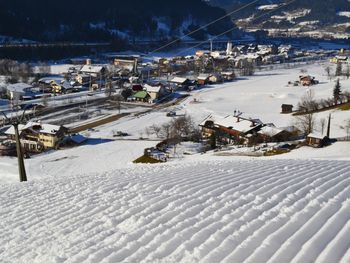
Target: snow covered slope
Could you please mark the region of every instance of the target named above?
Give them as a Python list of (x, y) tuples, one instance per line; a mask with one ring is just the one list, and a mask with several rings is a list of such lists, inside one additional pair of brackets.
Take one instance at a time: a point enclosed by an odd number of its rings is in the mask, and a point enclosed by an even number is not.
[(0, 262), (213, 262), (350, 262), (350, 212), (350, 179), (349, 162), (332, 161), (255, 160), (251, 161), (218, 161), (146, 166), (112, 172), (78, 176), (42, 179), (23, 184), (0, 185)]

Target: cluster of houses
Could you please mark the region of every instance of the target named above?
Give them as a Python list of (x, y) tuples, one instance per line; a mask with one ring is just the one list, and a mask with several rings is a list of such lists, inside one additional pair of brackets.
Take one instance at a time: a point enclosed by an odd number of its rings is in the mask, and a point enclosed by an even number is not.
[(79, 92), (84, 90), (101, 88), (105, 86), (107, 73), (107, 69), (105, 66), (95, 65), (90, 65), (91, 61), (87, 59), (86, 65), (84, 65), (79, 69), (71, 67), (67, 73), (61, 76), (60, 75), (43, 77), (31, 84), (23, 83), (16, 83), (8, 85), (6, 88), (7, 97), (11, 100), (28, 100), (40, 98), (46, 96), (50, 96), (75, 92)]
[[(222, 51), (204, 50), (198, 51), (192, 56), (180, 56), (169, 58), (150, 59), (136, 55), (111, 55), (107, 58), (112, 62), (109, 64), (92, 64), (91, 59), (86, 59), (84, 65), (71, 66), (67, 72), (59, 76), (51, 76), (42, 78), (30, 85), (25, 83), (18, 83), (7, 86), (7, 97), (13, 100), (28, 100), (43, 97), (87, 90), (93, 90), (107, 88), (128, 88), (134, 84), (149, 84), (128, 100), (154, 101), (158, 99), (159, 95), (165, 93), (160, 87), (159, 90), (155, 87), (160, 86), (171, 91), (180, 88), (191, 90), (200, 85), (205, 85), (219, 83), (235, 80), (235, 70), (244, 68), (249, 65), (258, 66), (263, 64), (280, 63), (305, 54), (299, 52), (288, 45), (240, 45), (234, 46), (229, 42), (226, 49)], [(161, 85), (154, 85), (154, 82), (161, 82)], [(77, 62), (81, 63), (84, 61), (80, 60)], [(155, 97), (153, 93), (159, 94)]]

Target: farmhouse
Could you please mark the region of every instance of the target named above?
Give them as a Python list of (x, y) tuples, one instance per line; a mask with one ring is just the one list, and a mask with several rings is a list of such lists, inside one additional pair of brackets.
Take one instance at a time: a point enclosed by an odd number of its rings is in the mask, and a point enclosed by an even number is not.
[(105, 74), (107, 70), (104, 66), (90, 65), (85, 65), (80, 69), (80, 73), (84, 75), (91, 75), (93, 77), (100, 77), (104, 75)]
[[(21, 143), (26, 152), (41, 152), (48, 149), (53, 149), (57, 147), (61, 143), (65, 136), (68, 130), (65, 127), (61, 126), (47, 124), (43, 124), (36, 122), (29, 122), (25, 125), (19, 125), (19, 130), (21, 139)], [(15, 132), (13, 126), (8, 129), (5, 133), (11, 141), (15, 141)]]
[(191, 81), (189, 79), (180, 77), (174, 77), (173, 79), (168, 82), (173, 83), (177, 85), (182, 86), (190, 85), (191, 83)]
[(165, 91), (164, 87), (160, 86), (151, 86), (147, 84), (145, 84), (144, 87), (146, 91), (149, 95), (150, 97), (150, 101), (153, 102), (157, 100), (162, 97), (165, 93)]
[(210, 76), (209, 74), (200, 74), (197, 78), (197, 84), (200, 85), (204, 85), (209, 84), (209, 80)]
[(314, 77), (312, 77), (308, 75), (301, 75), (300, 77), (299, 75), (299, 80), (301, 85), (304, 86), (309, 86), (313, 85), (318, 84), (318, 81), (314, 79), (316, 78)]
[(261, 128), (261, 129), (258, 133), (258, 134), (262, 139), (262, 141), (267, 142), (281, 142), (290, 140), (292, 137), (293, 136), (292, 133), (283, 129), (274, 127), (275, 126), (265, 126)]
[(255, 134), (263, 127), (263, 123), (258, 119), (249, 119), (238, 116), (229, 115), (225, 117), (221, 117), (210, 115), (199, 125), (202, 129), (202, 134), (204, 138), (208, 138), (214, 134), (223, 141), (225, 141), (229, 143), (240, 138), (245, 137), (249, 134)]

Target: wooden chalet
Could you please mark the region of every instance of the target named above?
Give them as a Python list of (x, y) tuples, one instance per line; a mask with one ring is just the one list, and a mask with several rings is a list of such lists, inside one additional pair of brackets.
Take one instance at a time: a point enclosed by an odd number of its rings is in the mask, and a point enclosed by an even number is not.
[(307, 145), (317, 148), (323, 147), (328, 145), (330, 141), (329, 137), (321, 134), (313, 133), (309, 133), (311, 134), (307, 135), (306, 140)]
[(249, 134), (255, 134), (263, 127), (263, 123), (258, 119), (249, 119), (238, 116), (229, 115), (225, 117), (221, 117), (210, 115), (199, 125), (202, 129), (202, 135), (204, 138), (208, 138), (214, 134), (222, 141), (230, 143), (240, 138), (244, 138)]
[(281, 113), (286, 114), (292, 113), (293, 111), (293, 105), (289, 104), (282, 104), (281, 106), (282, 110)]
[(168, 82), (176, 85), (179, 87), (185, 88), (191, 85), (192, 84), (191, 80), (190, 80), (186, 78), (179, 77), (175, 77)]
[(210, 75), (208, 74), (200, 74), (197, 78), (197, 84), (200, 85), (205, 85), (210, 83), (209, 79), (210, 77)]
[(145, 91), (150, 95), (149, 101), (152, 102), (156, 101), (162, 97), (165, 93), (165, 88), (162, 86), (161, 85), (157, 86), (153, 86), (146, 84), (144, 86)]
[[(55, 125), (45, 124), (34, 122), (29, 122), (25, 125), (19, 125), (19, 129), (21, 141), (22, 146), (26, 152), (41, 152), (48, 149), (54, 149), (58, 147), (65, 137), (65, 135), (69, 130), (63, 126), (59, 126)], [(8, 129), (5, 133), (8, 137), (9, 140), (15, 142), (15, 132), (13, 126)]]
[(261, 128), (261, 129), (258, 133), (259, 137), (260, 137), (262, 142), (281, 142), (288, 141), (293, 139), (293, 134), (290, 132), (286, 130), (272, 126), (265, 126)]
[(318, 84), (318, 81), (314, 79), (316, 78), (314, 77), (312, 77), (308, 75), (302, 75), (300, 76), (299, 77), (299, 81), (302, 86), (309, 86), (313, 85)]

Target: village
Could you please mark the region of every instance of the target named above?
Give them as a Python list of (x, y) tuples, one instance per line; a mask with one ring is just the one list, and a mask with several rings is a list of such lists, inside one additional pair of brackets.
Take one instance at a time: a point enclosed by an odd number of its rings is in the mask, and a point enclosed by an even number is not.
[[(193, 55), (164, 57), (152, 56), (116, 54), (106, 56), (111, 63), (94, 63), (90, 58), (71, 60), (69, 64), (61, 66), (56, 74), (50, 73), (42, 74), (30, 83), (19, 82), (5, 85), (2, 90), (3, 103), (0, 107), (3, 115), (2, 121), (0, 155), (16, 156), (16, 135), (10, 120), (21, 117), (21, 122), (18, 127), (22, 146), (26, 157), (50, 150), (64, 149), (83, 145), (89, 141), (91, 136), (100, 126), (130, 118), (139, 118), (147, 114), (161, 113), (163, 120), (158, 123), (144, 124), (143, 131), (135, 135), (132, 130), (111, 130), (110, 140), (152, 140), (155, 145), (144, 149), (144, 157), (140, 162), (156, 161), (163, 162), (176, 155), (176, 148), (183, 142), (191, 141), (200, 145), (197, 152), (217, 151), (225, 149), (247, 147), (250, 155), (259, 156), (285, 153), (302, 146), (323, 147), (335, 140), (330, 136), (331, 128), (331, 115), (322, 119), (322, 128), (316, 132), (314, 121), (309, 119), (312, 114), (334, 109), (343, 105), (348, 105), (350, 100), (350, 92), (345, 90), (337, 95), (328, 94), (330, 98), (316, 99), (308, 88), (322, 83), (302, 67), (319, 63), (331, 65), (323, 69), (330, 81), (338, 77), (349, 78), (349, 57), (345, 50), (323, 51), (302, 51), (286, 45), (245, 45), (235, 46), (229, 41), (225, 50), (198, 50)], [(262, 121), (258, 111), (248, 115), (233, 106), (230, 111), (217, 113), (213, 112), (195, 119), (183, 109), (183, 104), (200, 105), (204, 103), (197, 95), (216, 87), (242, 82), (257, 75), (280, 70), (297, 69), (300, 73), (294, 75), (295, 80), (285, 79), (285, 87), (298, 88), (308, 95), (298, 98), (297, 103), (291, 104), (287, 100), (282, 101), (276, 114), (295, 117), (299, 123), (289, 123), (283, 126), (273, 123), (273, 118)], [(337, 67), (332, 74), (331, 69), (332, 65)]]

